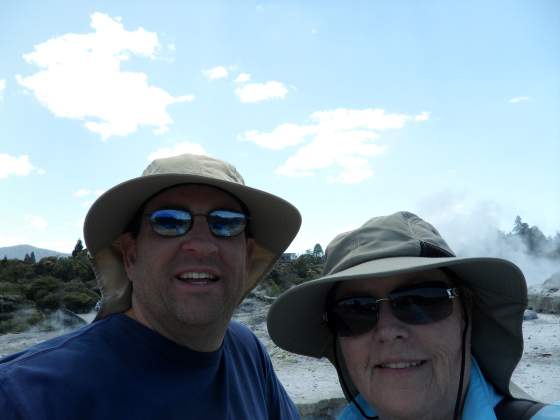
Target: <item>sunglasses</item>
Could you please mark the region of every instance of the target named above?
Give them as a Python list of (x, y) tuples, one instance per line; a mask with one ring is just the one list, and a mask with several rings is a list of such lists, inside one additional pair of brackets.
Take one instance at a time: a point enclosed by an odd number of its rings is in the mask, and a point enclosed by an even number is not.
[(237, 236), (246, 229), (249, 217), (245, 214), (241, 212), (221, 209), (213, 210), (206, 214), (195, 214), (187, 210), (177, 209), (159, 209), (148, 215), (150, 223), (154, 232), (165, 237), (176, 237), (184, 235), (192, 228), (193, 222), (195, 216), (205, 216), (207, 221), (210, 232), (215, 236), (221, 238), (227, 238)]
[(402, 322), (414, 325), (419, 325), (432, 323), (442, 320), (451, 315), (453, 308), (453, 299), (459, 295), (459, 290), (441, 282), (429, 282), (397, 289), (384, 298), (378, 298), (367, 296), (346, 297), (335, 301), (328, 305), (325, 318), (332, 332), (340, 337), (350, 337), (362, 335), (374, 328), (379, 320), (380, 306), (381, 302), (388, 302), (393, 315)]

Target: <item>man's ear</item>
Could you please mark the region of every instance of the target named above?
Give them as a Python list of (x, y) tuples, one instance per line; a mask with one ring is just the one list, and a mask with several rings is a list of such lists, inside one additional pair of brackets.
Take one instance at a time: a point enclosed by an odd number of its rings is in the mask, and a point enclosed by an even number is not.
[(123, 263), (129, 279), (132, 279), (131, 272), (136, 261), (137, 255), (136, 240), (131, 233), (127, 232), (120, 237), (120, 246), (122, 255)]

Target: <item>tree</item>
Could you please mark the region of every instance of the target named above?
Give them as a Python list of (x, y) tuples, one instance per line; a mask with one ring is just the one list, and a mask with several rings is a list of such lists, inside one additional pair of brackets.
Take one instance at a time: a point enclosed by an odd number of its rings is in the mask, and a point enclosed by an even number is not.
[(319, 243), (317, 243), (314, 247), (312, 255), (317, 258), (323, 259), (324, 255), (323, 249)]
[(514, 223), (514, 227), (512, 231), (513, 234), (523, 236), (525, 235), (529, 228), (529, 224), (522, 222), (522, 218), (518, 215), (515, 220)]
[(81, 239), (78, 239), (78, 240), (71, 255), (74, 257), (80, 256), (83, 252), (84, 248)]
[(527, 248), (527, 252), (534, 254), (544, 254), (548, 239), (537, 226), (529, 226), (529, 224), (523, 222), (520, 216), (517, 216), (514, 223), (514, 227), (512, 233), (520, 238)]

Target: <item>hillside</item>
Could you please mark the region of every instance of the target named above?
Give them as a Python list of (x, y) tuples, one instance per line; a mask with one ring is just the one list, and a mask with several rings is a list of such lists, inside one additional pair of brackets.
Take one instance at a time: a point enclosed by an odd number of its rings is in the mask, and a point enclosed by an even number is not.
[(31, 254), (31, 252), (34, 252), (36, 260), (38, 261), (42, 258), (46, 257), (53, 256), (59, 257), (68, 256), (69, 254), (59, 252), (51, 250), (40, 248), (35, 247), (31, 245), (23, 244), (24, 245), (19, 245), (4, 247), (0, 247), (0, 259), (5, 257), (9, 259), (18, 259), (23, 260), (26, 254)]

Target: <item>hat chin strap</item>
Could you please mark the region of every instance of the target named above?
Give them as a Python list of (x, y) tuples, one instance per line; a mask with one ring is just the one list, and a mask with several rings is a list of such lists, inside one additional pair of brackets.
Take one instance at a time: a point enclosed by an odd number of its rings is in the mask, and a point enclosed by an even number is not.
[(466, 337), (469, 325), (469, 321), (468, 314), (465, 303), (462, 302), (464, 322), (464, 330), (462, 336), (462, 349), (460, 378), (459, 383), (455, 406), (454, 415), (454, 420), (459, 420), (462, 409), (462, 396), (464, 377), (466, 353)]
[(334, 357), (335, 367), (338, 373), (338, 375), (341, 380), (341, 384), (343, 388), (344, 394), (350, 397), (351, 401), (354, 405), (359, 411), (364, 418), (373, 420), (379, 418), (378, 416), (372, 417), (373, 416), (368, 416), (354, 398), (347, 385), (341, 370), (340, 368), (337, 351), (336, 344), (336, 335), (333, 338), (333, 353)]
[[(469, 322), (468, 314), (464, 304), (463, 303), (464, 329), (462, 336), (461, 355), (461, 367), (459, 383), (455, 406), (453, 420), (459, 420), (462, 409), (462, 394), (464, 378), (466, 351), (466, 335), (468, 330)], [(343, 388), (344, 393), (350, 397), (351, 401), (365, 419), (372, 420), (379, 419), (379, 416), (368, 416), (362, 408), (357, 402), (348, 387), (339, 365), (338, 355), (336, 345), (336, 337), (333, 337), (333, 351), (335, 366)]]

